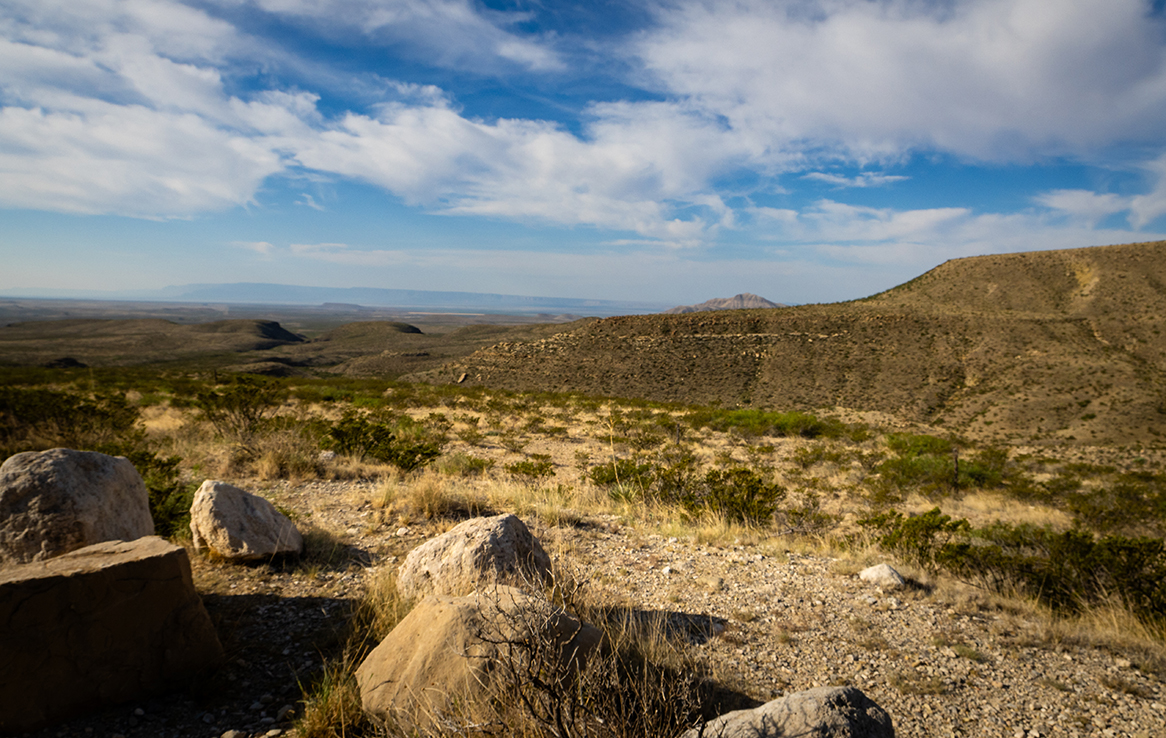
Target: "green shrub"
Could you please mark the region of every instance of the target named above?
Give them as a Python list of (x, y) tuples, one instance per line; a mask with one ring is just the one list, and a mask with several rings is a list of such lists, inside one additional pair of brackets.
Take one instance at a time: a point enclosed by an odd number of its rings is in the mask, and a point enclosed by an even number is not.
[(530, 478), (535, 480), (554, 476), (554, 465), (549, 455), (539, 454), (532, 454), (531, 458), (505, 465), (504, 469), (509, 473), (515, 476)]
[(619, 488), (624, 491), (633, 490), (643, 495), (650, 487), (652, 482), (652, 465), (648, 463), (639, 463), (632, 459), (625, 458), (594, 466), (588, 471), (587, 475), (591, 482), (598, 486), (613, 489)]
[[(918, 488), (927, 493), (952, 492), (967, 488), (999, 488), (1008, 478), (1008, 454), (1006, 450), (991, 448), (983, 449), (975, 453), (957, 457), (952, 441), (934, 436), (910, 434), (888, 434), (887, 445), (897, 456), (880, 462), (875, 469), (879, 474), (883, 484), (901, 490)], [(1019, 481), (1014, 473), (1012, 481)]]
[(693, 452), (686, 447), (672, 446), (660, 453), (657, 464), (653, 470), (653, 492), (655, 497), (663, 502), (673, 504), (682, 504), (697, 497), (702, 480), (699, 461)]
[(199, 411), (202, 416), (213, 425), (219, 435), (248, 449), (252, 449), (255, 439), (277, 408), (281, 406), (288, 394), (282, 385), (273, 381), (252, 376), (239, 376), (226, 383), (196, 393), (190, 401)]
[(779, 412), (754, 409), (730, 410), (714, 408), (704, 408), (689, 412), (685, 419), (693, 428), (709, 428), (721, 432), (735, 431), (747, 437), (755, 437), (764, 435), (809, 438), (828, 437), (832, 438), (841, 436), (846, 430), (845, 424), (834, 419), (822, 420), (808, 413), (796, 412)]
[(350, 409), (328, 431), (331, 448), (339, 453), (353, 456), (359, 459), (369, 458), (394, 465), (407, 473), (426, 465), (441, 455), (445, 443), (441, 438), (430, 435), (425, 425), (402, 415), (394, 425), (382, 420), (373, 419)]
[(126, 457), (135, 467), (142, 477), (148, 492), (150, 509), (157, 535), (168, 538), (183, 537), (189, 532), (190, 510), (197, 487), (197, 483), (185, 483), (181, 481), (179, 466), (181, 458), (176, 456), (162, 457), (142, 446), (128, 447), (106, 447), (103, 452)]
[(17, 452), (62, 447), (89, 449), (120, 442), (137, 436), (138, 410), (129, 403), (123, 394), (100, 394), (91, 396), (39, 388), (0, 387), (0, 458)]
[(785, 492), (779, 485), (766, 482), (756, 473), (742, 466), (726, 470), (710, 470), (705, 477), (703, 487), (696, 498), (689, 503), (690, 510), (708, 509), (733, 521), (756, 524), (765, 524), (769, 522), (777, 508), (777, 503), (784, 498)]
[(895, 511), (859, 521), (861, 525), (878, 532), (880, 546), (933, 572), (942, 569), (962, 579), (1002, 592), (1016, 587), (1055, 609), (1074, 610), (1089, 604), (1101, 604), (1116, 596), (1136, 615), (1161, 621), (1166, 619), (1166, 542), (1159, 538), (1115, 536), (1098, 537), (1081, 529), (1059, 532), (1043, 527), (998, 523), (974, 530), (966, 520), (950, 518), (937, 508), (918, 516), (905, 517)]
[(483, 474), (495, 465), (495, 461), (491, 459), (486, 459), (459, 452), (453, 452), (445, 455), (435, 462), (436, 468), (442, 473), (453, 476), (474, 476)]

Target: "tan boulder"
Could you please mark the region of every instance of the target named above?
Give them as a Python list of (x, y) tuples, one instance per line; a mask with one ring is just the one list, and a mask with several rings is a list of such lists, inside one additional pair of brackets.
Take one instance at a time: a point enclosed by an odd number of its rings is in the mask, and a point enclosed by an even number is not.
[(139, 473), (126, 458), (62, 448), (39, 452), (26, 452), (10, 456), (0, 467), (0, 566), (43, 560), (96, 543), (112, 540), (131, 540), (154, 534), (154, 524), (150, 513), (148, 492)]
[(274, 556), (300, 553), (303, 548), (302, 536), (290, 520), (265, 499), (221, 481), (206, 480), (195, 494), (191, 510), (191, 528), (195, 551), (205, 550), (218, 557), (240, 561), (258, 560)]
[(405, 597), (420, 597), (430, 593), (462, 594), (485, 584), (545, 580), (551, 573), (550, 559), (538, 541), (519, 518), (510, 513), (496, 516), (476, 518), (464, 522), (412, 550), (398, 570), (398, 589)]
[[(505, 684), (511, 666), (521, 669), (533, 652), (544, 666), (539, 672), (544, 679), (569, 678), (585, 666), (587, 659), (604, 640), (599, 630), (513, 587), (500, 585), (475, 594), (458, 597), (431, 595), (422, 600), (363, 661), (356, 674), (365, 711), (404, 727), (428, 728), (473, 720)], [(510, 645), (521, 641), (535, 645), (533, 650)]]
[(131, 541), (107, 541), (47, 560), (0, 570), (0, 733), (29, 731), (93, 709), (173, 688), (223, 661), (223, 651), (209, 617), (193, 585), (186, 550), (151, 535)]

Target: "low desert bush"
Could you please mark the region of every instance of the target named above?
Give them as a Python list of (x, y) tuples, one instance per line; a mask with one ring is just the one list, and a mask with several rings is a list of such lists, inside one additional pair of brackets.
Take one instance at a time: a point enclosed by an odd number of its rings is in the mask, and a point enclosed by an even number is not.
[(538, 480), (553, 477), (555, 473), (553, 463), (549, 455), (541, 454), (531, 454), (530, 458), (503, 466), (504, 470), (513, 476), (531, 480)]
[(341, 419), (328, 429), (325, 445), (339, 453), (362, 459), (369, 459), (393, 465), (405, 472), (414, 471), (432, 462), (441, 455), (445, 441), (441, 423), (434, 423), (438, 430), (432, 430), (422, 423), (405, 416), (366, 415), (351, 409), (346, 411)]
[(880, 546), (932, 572), (942, 570), (958, 578), (998, 592), (1018, 591), (1060, 611), (1074, 611), (1115, 598), (1135, 616), (1166, 622), (1166, 542), (1159, 538), (1109, 535), (1102, 537), (1080, 529), (1059, 532), (1045, 527), (999, 523), (975, 529), (965, 520), (951, 518), (936, 508), (921, 515), (906, 518), (898, 513), (886, 513), (859, 521), (862, 526), (877, 531)]
[(21, 451), (40, 450), (56, 447), (95, 450), (99, 447), (121, 443), (137, 438), (136, 427), (139, 411), (121, 394), (85, 394), (41, 388), (7, 387), (0, 386), (0, 459)]
[(835, 438), (844, 434), (846, 427), (841, 421), (830, 419), (820, 419), (808, 413), (798, 412), (778, 412), (753, 409), (731, 410), (715, 408), (704, 408), (691, 411), (683, 419), (695, 429), (706, 428), (723, 432), (734, 431), (746, 437), (771, 436), (814, 438), (824, 437)]
[(250, 451), (257, 437), (288, 396), (288, 392), (282, 384), (275, 381), (252, 376), (242, 375), (210, 388), (204, 388), (181, 400), (178, 404), (187, 404), (196, 408), (202, 418), (211, 423), (220, 436)]

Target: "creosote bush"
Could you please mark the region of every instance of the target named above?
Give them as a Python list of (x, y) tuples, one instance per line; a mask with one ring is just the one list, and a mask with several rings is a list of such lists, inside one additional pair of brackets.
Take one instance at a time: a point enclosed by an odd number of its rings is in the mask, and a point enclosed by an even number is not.
[[(444, 444), (444, 431), (432, 432), (424, 424), (413, 420), (407, 416), (382, 418), (368, 416), (353, 410), (348, 410), (327, 432), (329, 439), (328, 445), (332, 450), (361, 459), (370, 459), (394, 465), (405, 472), (413, 471), (429, 464), (441, 455)], [(446, 425), (439, 420), (433, 424), (442, 430)]]
[(974, 529), (966, 520), (954, 519), (935, 508), (922, 515), (907, 517), (893, 511), (862, 520), (859, 524), (877, 533), (880, 546), (933, 572), (941, 570), (959, 578), (1001, 593), (1016, 588), (1053, 608), (1074, 613), (1085, 606), (1106, 604), (1109, 598), (1116, 597), (1137, 616), (1166, 622), (1166, 542), (1159, 538), (1108, 535), (1101, 537), (1080, 529), (1058, 532), (1044, 527), (1000, 522)]
[(187, 401), (199, 411), (203, 418), (210, 422), (222, 437), (240, 445), (243, 449), (251, 450), (257, 436), (287, 397), (287, 390), (279, 383), (257, 377), (245, 375), (234, 377), (229, 381), (197, 392)]

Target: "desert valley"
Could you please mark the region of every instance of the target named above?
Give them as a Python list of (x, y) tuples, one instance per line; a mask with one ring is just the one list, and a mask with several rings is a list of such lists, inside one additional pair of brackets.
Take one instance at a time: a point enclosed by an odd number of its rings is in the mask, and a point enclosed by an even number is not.
[[(222, 738), (412, 735), (679, 736), (692, 729), (737, 736), (716, 717), (820, 689), (864, 695), (867, 718), (901, 736), (1166, 736), (1166, 241), (955, 259), (887, 292), (844, 303), (583, 318), (571, 314), (508, 319), (435, 313), (391, 314), (344, 305), (325, 309), (102, 306), (0, 298), (0, 458), (61, 447), (126, 457), (144, 480), (154, 532), (183, 550), (222, 655), (174, 688), (89, 707), (11, 733), (38, 736), (200, 736)], [(537, 603), (471, 633), (496, 648), (479, 704), (418, 698), (433, 682), (418, 682), (385, 713), (370, 709), (365, 661), (381, 641), (440, 620), (427, 588), (405, 584), (422, 550), (461, 525), (514, 514), (547, 564), (532, 574), (521, 561), (500, 577)], [(190, 521), (204, 480), (218, 480), (265, 500), (303, 541), (294, 549), (238, 557)], [(544, 632), (561, 617), (598, 633), (588, 663), (556, 669), (562, 645)], [(463, 582), (434, 590), (451, 601), (498, 590)], [(5, 574), (32, 562), (0, 555)], [(0, 668), (7, 690), (22, 676)], [(879, 563), (897, 573), (871, 580)]]

